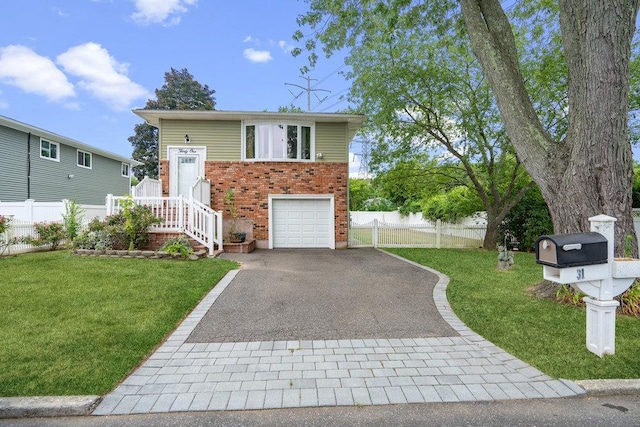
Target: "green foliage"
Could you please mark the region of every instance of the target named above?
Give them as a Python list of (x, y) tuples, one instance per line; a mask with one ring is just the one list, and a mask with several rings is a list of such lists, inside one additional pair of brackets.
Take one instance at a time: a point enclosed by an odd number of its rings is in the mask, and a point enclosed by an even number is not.
[[(161, 88), (155, 90), (156, 99), (151, 99), (146, 102), (145, 109), (188, 110), (214, 110), (216, 102), (214, 95), (215, 90), (209, 89), (208, 85), (202, 85), (194, 79), (187, 69), (178, 70), (171, 68), (170, 72), (165, 72), (165, 82)], [(135, 124), (134, 130), (135, 134), (127, 139), (134, 148), (132, 158), (145, 164), (133, 169), (136, 178), (141, 180), (146, 176), (156, 179), (158, 178), (158, 129), (146, 123)]]
[(631, 287), (620, 296), (621, 307), (620, 310), (624, 314), (640, 317), (640, 284), (637, 280)]
[(9, 227), (11, 222), (11, 218), (7, 216), (4, 216), (0, 215), (0, 234), (3, 234)]
[(504, 239), (505, 234), (515, 237), (516, 240), (520, 242), (520, 249), (530, 251), (534, 249), (535, 241), (542, 235), (553, 233), (553, 226), (549, 211), (538, 187), (532, 187), (524, 196), (511, 210), (500, 226), (500, 242)]
[(17, 239), (17, 240), (37, 247), (44, 246), (48, 246), (50, 250), (55, 250), (64, 239), (65, 239), (66, 235), (63, 224), (55, 222), (47, 223), (43, 222), (33, 224), (38, 237), (28, 236)]
[(76, 202), (74, 198), (74, 200), (65, 202), (65, 214), (63, 214), (63, 220), (66, 236), (72, 243), (77, 237), (81, 233), (82, 224), (82, 219), (84, 211)]
[(446, 222), (454, 223), (461, 219), (472, 215), (482, 209), (482, 205), (476, 195), (468, 187), (458, 186), (447, 192), (448, 193), (439, 194), (430, 198), (424, 202), (422, 212), (424, 217), (435, 221), (439, 219)]
[(194, 252), (193, 251), (189, 239), (183, 236), (167, 239), (159, 250), (174, 254), (179, 254), (185, 258)]
[[(308, 13), (298, 19), (300, 27), (310, 27), (293, 35), (300, 41), (304, 39), (311, 65), (317, 60), (317, 43), (321, 44), (326, 54), (345, 48), (349, 50), (345, 61), (352, 69), (346, 75), (351, 82), (350, 99), (368, 120), (364, 133), (374, 141), (370, 163), (386, 190), (380, 195), (391, 200), (405, 213), (416, 210), (421, 200), (432, 197), (437, 191), (428, 183), (448, 179), (449, 187), (465, 186), (475, 193), (472, 204), (481, 203), (476, 209), (488, 212), (489, 230), (494, 230), (513, 204), (519, 200), (531, 180), (515, 155), (490, 88), (479, 63), (471, 52), (469, 39), (456, 1), (420, 2), (393, 0), (386, 2), (336, 2), (329, 0), (311, 0)], [(484, 247), (494, 247), (496, 236), (488, 232)], [(463, 214), (449, 214), (458, 217)]]
[(371, 180), (367, 179), (349, 178), (349, 209), (352, 211), (364, 210), (363, 205), (365, 201), (374, 197), (378, 194)]
[(94, 249), (98, 250), (111, 249), (128, 250), (139, 249), (148, 241), (149, 235), (148, 231), (151, 226), (163, 222), (162, 218), (155, 217), (147, 206), (136, 204), (130, 196), (120, 202), (120, 210), (117, 214), (109, 216), (102, 222), (95, 217), (89, 224), (86, 231), (80, 234), (74, 241), (74, 247), (82, 249)]
[(556, 300), (562, 303), (577, 306), (582, 306), (585, 304), (581, 299), (587, 295), (578, 290), (574, 290), (571, 286), (563, 284), (556, 292)]
[(389, 200), (381, 197), (375, 197), (365, 200), (362, 204), (362, 210), (367, 211), (382, 211), (387, 212), (394, 211), (396, 208), (395, 204)]
[(130, 196), (120, 202), (120, 214), (124, 220), (122, 223), (123, 230), (128, 238), (128, 249), (132, 250), (139, 247), (148, 241), (148, 230), (151, 225), (160, 223), (164, 220), (155, 216), (148, 207), (142, 205), (136, 204)]

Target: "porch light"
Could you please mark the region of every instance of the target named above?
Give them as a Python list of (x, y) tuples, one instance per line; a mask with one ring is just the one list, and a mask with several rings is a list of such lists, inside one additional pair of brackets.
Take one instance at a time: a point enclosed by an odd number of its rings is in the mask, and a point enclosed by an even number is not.
[(323, 154), (319, 152), (319, 153), (316, 154), (316, 158), (319, 159), (323, 159)]
[(189, 134), (185, 135), (185, 139), (184, 140), (186, 144), (189, 144), (190, 143), (190, 139), (188, 135)]

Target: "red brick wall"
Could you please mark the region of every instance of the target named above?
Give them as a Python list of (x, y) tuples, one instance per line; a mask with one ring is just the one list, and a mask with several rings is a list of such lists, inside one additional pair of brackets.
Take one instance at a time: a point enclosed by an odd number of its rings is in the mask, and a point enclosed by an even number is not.
[[(254, 221), (254, 239), (267, 241), (269, 236), (268, 223), (268, 194), (333, 194), (335, 207), (335, 243), (338, 248), (347, 246), (348, 236), (348, 164), (336, 162), (299, 163), (295, 162), (231, 162), (205, 161), (205, 177), (211, 181), (211, 207), (215, 210), (225, 211), (224, 194), (230, 188), (234, 190), (237, 207), (241, 217)], [(160, 179), (162, 179), (164, 196), (168, 196), (169, 184), (168, 162), (164, 160), (160, 162)]]
[(234, 190), (236, 203), (241, 217), (254, 220), (254, 239), (268, 241), (268, 194), (333, 194), (335, 206), (335, 241), (337, 247), (345, 247), (347, 242), (348, 216), (347, 207), (348, 163), (333, 163), (253, 162), (221, 162), (207, 161), (205, 165), (207, 179), (211, 180), (211, 207), (216, 210), (224, 210), (224, 194), (230, 188)]

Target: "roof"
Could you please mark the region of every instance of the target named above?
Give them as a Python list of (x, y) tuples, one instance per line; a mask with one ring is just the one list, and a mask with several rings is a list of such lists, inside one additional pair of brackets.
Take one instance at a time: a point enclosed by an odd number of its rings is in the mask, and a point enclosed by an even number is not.
[(104, 150), (91, 146), (69, 138), (65, 137), (43, 129), (14, 120), (0, 115), (0, 125), (23, 132), (33, 134), (43, 138), (79, 149), (93, 153), (104, 157), (131, 164), (133, 166), (139, 166), (144, 164), (135, 160)]
[(336, 123), (348, 123), (350, 134), (352, 138), (365, 121), (365, 116), (356, 114), (328, 113), (308, 113), (240, 111), (208, 110), (158, 110), (134, 109), (133, 112), (144, 119), (152, 126), (159, 127), (161, 120), (191, 120), (214, 121), (271, 120), (309, 121), (313, 122)]

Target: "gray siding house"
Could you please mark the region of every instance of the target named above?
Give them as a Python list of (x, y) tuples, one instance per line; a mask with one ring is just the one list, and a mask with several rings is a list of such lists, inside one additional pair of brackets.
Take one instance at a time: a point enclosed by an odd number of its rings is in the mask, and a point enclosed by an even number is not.
[(104, 205), (106, 194), (123, 195), (130, 193), (130, 183), (131, 167), (141, 164), (134, 160), (105, 151), (53, 133), (0, 115), (0, 202), (19, 202), (32, 199), (38, 202), (58, 202), (63, 199), (74, 200), (79, 204), (94, 205)]

